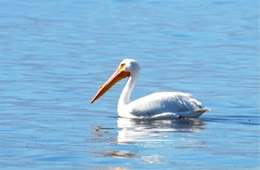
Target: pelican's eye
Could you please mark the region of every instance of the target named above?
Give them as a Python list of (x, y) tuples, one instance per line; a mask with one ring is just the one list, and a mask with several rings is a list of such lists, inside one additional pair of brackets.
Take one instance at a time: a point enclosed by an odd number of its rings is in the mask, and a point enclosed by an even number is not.
[(125, 64), (126, 63), (122, 63), (121, 65), (120, 63), (119, 70), (122, 70), (124, 68)]

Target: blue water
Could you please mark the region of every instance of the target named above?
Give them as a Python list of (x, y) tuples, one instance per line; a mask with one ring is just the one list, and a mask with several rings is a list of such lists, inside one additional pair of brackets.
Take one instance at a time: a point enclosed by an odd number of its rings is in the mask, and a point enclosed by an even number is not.
[[(241, 0), (187, 1), (173, 0), (144, 0), (136, 1), (124, 0), (82, 1), (66, 0), (62, 1), (0, 0), (0, 151), (0, 165), (1, 169), (141, 169), (258, 169), (260, 165), (259, 158), (260, 154), (259, 83), (259, 2)], [(137, 121), (117, 118), (117, 101), (126, 80), (119, 83), (94, 104), (89, 103), (100, 85), (114, 72), (120, 61), (125, 58), (134, 58), (140, 63), (141, 71), (137, 84), (132, 96), (133, 99), (158, 91), (181, 91), (191, 93), (207, 107), (211, 108), (210, 112), (203, 114), (199, 119), (181, 120)]]

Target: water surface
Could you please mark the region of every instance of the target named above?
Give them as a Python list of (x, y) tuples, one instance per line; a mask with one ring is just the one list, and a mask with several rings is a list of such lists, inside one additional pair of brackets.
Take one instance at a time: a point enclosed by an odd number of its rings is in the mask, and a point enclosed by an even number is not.
[[(257, 1), (230, 1), (226, 0), (204, 1), (155, 0), (127, 1), (114, 0), (94, 1), (48, 1), (16, 0), (12, 1), (2, 0), (0, 4), (0, 100), (0, 166), (4, 169), (111, 169), (115, 168), (138, 169), (152, 168), (157, 169), (259, 169), (259, 123), (259, 7)], [(93, 105), (89, 103), (100, 85), (113, 73), (120, 61), (125, 58), (134, 58), (140, 63), (141, 71), (137, 84), (132, 96), (133, 99), (158, 91), (181, 91), (191, 93), (211, 110), (197, 119), (179, 120), (136, 121), (118, 118), (116, 111), (117, 101), (125, 81), (119, 83)]]

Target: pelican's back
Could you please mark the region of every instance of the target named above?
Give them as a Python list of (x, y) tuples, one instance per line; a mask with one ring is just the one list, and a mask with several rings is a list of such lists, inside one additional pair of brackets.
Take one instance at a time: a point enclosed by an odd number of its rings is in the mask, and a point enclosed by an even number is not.
[(157, 92), (159, 93), (154, 93), (131, 102), (128, 107), (130, 114), (133, 115), (138, 118), (159, 118), (163, 116), (164, 117), (179, 117), (177, 116), (186, 117), (197, 117), (199, 116), (206, 111), (207, 111), (207, 108), (203, 108), (201, 103), (197, 100), (193, 98), (192, 98), (191, 94), (179, 92)]

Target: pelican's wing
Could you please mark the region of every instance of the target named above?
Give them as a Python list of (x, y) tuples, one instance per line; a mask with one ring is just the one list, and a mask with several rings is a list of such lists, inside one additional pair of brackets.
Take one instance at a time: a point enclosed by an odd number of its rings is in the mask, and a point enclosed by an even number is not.
[(134, 101), (129, 104), (129, 109), (132, 115), (136, 116), (137, 117), (155, 117), (161, 114), (167, 114), (167, 115), (171, 114), (171, 116), (185, 116), (194, 112), (202, 108), (201, 103), (195, 99), (191, 97), (191, 94), (178, 92), (161, 92), (157, 93), (154, 93), (150, 95), (140, 98)]

